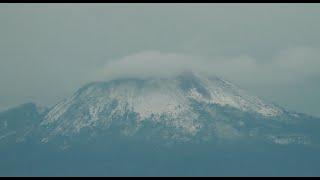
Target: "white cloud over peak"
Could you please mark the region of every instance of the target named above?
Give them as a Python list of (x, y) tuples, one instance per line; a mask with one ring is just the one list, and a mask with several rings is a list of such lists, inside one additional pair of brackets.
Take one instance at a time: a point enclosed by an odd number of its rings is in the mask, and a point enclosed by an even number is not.
[(166, 77), (173, 76), (185, 70), (190, 70), (197, 71), (202, 70), (205, 64), (202, 58), (189, 55), (178, 54), (174, 53), (164, 53), (157, 51), (144, 51), (138, 53), (127, 56), (114, 61), (110, 61), (96, 74), (100, 80), (108, 80), (118, 78), (139, 78), (162, 77)]
[(144, 51), (127, 56), (116, 60), (110, 61), (95, 74), (97, 80), (109, 80), (119, 78), (139, 78), (162, 77), (167, 77), (176, 75), (186, 70), (203, 73), (210, 75), (219, 75), (233, 81), (247, 84), (260, 82), (269, 84), (290, 83), (297, 80), (304, 80), (310, 78), (315, 78), (320, 76), (320, 49), (300, 46), (286, 49), (273, 56), (270, 60), (263, 62), (246, 55), (233, 57), (219, 56), (211, 58), (175, 53), (169, 53), (157, 51)]

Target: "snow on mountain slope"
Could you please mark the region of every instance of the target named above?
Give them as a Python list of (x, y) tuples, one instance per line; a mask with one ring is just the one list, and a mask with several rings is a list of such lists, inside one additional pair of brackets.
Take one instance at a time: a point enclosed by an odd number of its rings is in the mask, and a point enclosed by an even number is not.
[[(255, 113), (266, 118), (279, 116), (283, 113), (281, 109), (271, 104), (265, 103), (255, 96), (251, 96), (231, 83), (216, 77), (212, 77), (208, 78), (191, 72), (185, 72), (175, 77), (171, 78), (135, 79), (120, 79), (107, 82), (99, 82), (91, 83), (83, 87), (70, 97), (62, 101), (56, 105), (47, 113), (41, 126), (48, 129), (49, 135), (42, 141), (46, 141), (51, 137), (64, 135), (69, 136), (79, 133), (83, 129), (92, 129), (96, 128), (105, 130), (116, 124), (122, 126), (123, 134), (134, 134), (143, 126), (145, 122), (150, 122), (173, 129), (182, 136), (194, 136), (206, 128), (208, 122), (214, 125), (213, 131), (221, 135), (228, 136), (237, 134), (236, 129), (225, 122), (211, 122), (215, 117), (211, 105), (217, 105), (223, 107), (231, 107), (239, 110), (245, 112)], [(204, 113), (195, 108), (195, 103), (199, 103), (211, 116), (204, 121), (200, 116)]]
[[(234, 172), (242, 172), (243, 164), (250, 164), (244, 175), (250, 172), (264, 172), (266, 166), (260, 166), (267, 161), (274, 172), (280, 172), (286, 168), (290, 173), (307, 169), (318, 173), (320, 138), (320, 119), (303, 114), (289, 111), (265, 102), (258, 98), (247, 93), (229, 82), (216, 77), (208, 77), (188, 72), (186, 72), (175, 77), (169, 78), (135, 79), (120, 79), (104, 82), (96, 82), (85, 85), (71, 96), (60, 102), (48, 110), (31, 103), (25, 104), (0, 113), (0, 155), (0, 174), (21, 172), (26, 173), (48, 172), (54, 175), (61, 174), (69, 175), (72, 170), (76, 176), (83, 172), (87, 175), (92, 174), (115, 173), (121, 175), (134, 172), (149, 172), (154, 173), (171, 171), (175, 174), (189, 172), (186, 166), (191, 165), (190, 172), (200, 172), (204, 174), (220, 172)], [(278, 162), (287, 162), (279, 165)], [(251, 169), (256, 166), (260, 169)], [(146, 171), (146, 166), (151, 168)], [(273, 167), (276, 161), (277, 167)]]
[(13, 142), (22, 142), (31, 134), (32, 134), (42, 120), (42, 114), (47, 112), (46, 108), (38, 106), (33, 103), (27, 103), (0, 113), (0, 142), (2, 141)]
[[(225, 80), (215, 77), (208, 78), (197, 76), (197, 79), (201, 86), (205, 88), (210, 95), (206, 97), (202, 97), (198, 92), (197, 89), (192, 89), (190, 93), (193, 94), (197, 94), (195, 97), (196, 99), (204, 101), (207, 103), (212, 103), (222, 105), (227, 105), (246, 111), (254, 111), (261, 114), (265, 116), (275, 116), (281, 114), (282, 111), (278, 108), (271, 104), (264, 103), (262, 100), (255, 96), (252, 96), (248, 94), (243, 90), (229, 82)], [(192, 78), (193, 74), (188, 73), (189, 75), (185, 78)]]

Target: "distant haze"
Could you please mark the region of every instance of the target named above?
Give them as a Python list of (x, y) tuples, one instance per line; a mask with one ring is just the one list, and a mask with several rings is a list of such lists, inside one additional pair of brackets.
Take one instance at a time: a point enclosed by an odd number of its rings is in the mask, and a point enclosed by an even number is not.
[(0, 111), (24, 102), (33, 101), (50, 107), (76, 90), (86, 83), (93, 81), (108, 80), (120, 77), (132, 77), (139, 78), (172, 76), (184, 70), (190, 70), (222, 76), (254, 94), (290, 109), (319, 116), (320, 88), (320, 4), (315, 4), (87, 4), (0, 4)]

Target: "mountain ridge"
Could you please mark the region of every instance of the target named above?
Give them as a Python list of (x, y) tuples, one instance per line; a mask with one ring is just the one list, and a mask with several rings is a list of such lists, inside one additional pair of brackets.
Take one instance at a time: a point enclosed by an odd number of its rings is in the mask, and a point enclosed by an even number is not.
[(88, 176), (175, 176), (179, 175), (202, 176), (217, 176), (226, 175), (230, 176), (267, 175), (277, 176), (300, 175), (319, 175), (320, 120), (314, 117), (299, 113), (289, 111), (281, 107), (264, 101), (257, 97), (250, 94), (229, 82), (215, 77), (209, 78), (187, 73), (180, 76), (166, 78), (132, 79), (118, 79), (105, 82), (92, 82), (81, 87), (72, 95), (62, 100), (51, 108), (45, 108), (32, 103), (27, 103), (0, 113), (0, 155), (0, 175), (42, 176), (77, 176), (81, 175)]
[(144, 136), (182, 142), (230, 140), (240, 140), (244, 141), (260, 138), (261, 141), (272, 142), (276, 144), (312, 144), (309, 135), (291, 127), (303, 123), (300, 119), (307, 118), (305, 114), (290, 112), (278, 106), (265, 102), (256, 96), (252, 96), (232, 83), (215, 76), (207, 77), (190, 71), (186, 71), (176, 76), (168, 78), (150, 78), (146, 79), (126, 78), (89, 83), (81, 87), (71, 96), (61, 101), (50, 109), (40, 108), (34, 104), (29, 106), (34, 106), (32, 111), (36, 111), (41, 120), (35, 131), (35, 136), (40, 144), (45, 144), (55, 139), (74, 139), (84, 131), (90, 136), (99, 133), (104, 134), (109, 131), (117, 131), (121, 134), (130, 137), (140, 134), (145, 131)]

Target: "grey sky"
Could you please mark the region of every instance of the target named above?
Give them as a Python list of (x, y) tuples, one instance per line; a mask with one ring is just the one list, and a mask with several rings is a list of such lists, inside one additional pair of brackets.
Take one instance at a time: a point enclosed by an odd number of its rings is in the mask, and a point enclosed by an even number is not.
[[(320, 4), (0, 4), (0, 110), (28, 101), (34, 101), (44, 105), (51, 106), (59, 100), (67, 96), (85, 83), (93, 80), (100, 71), (112, 67), (126, 57), (129, 58), (152, 51), (158, 52), (159, 62), (170, 54), (189, 57), (185, 63), (189, 66), (205, 64), (215, 73), (220, 74), (253, 93), (290, 109), (320, 116), (320, 58)], [(162, 67), (170, 66), (181, 61), (172, 60), (172, 64), (169, 62), (163, 63)], [(111, 66), (105, 67), (108, 62), (112, 62)]]

